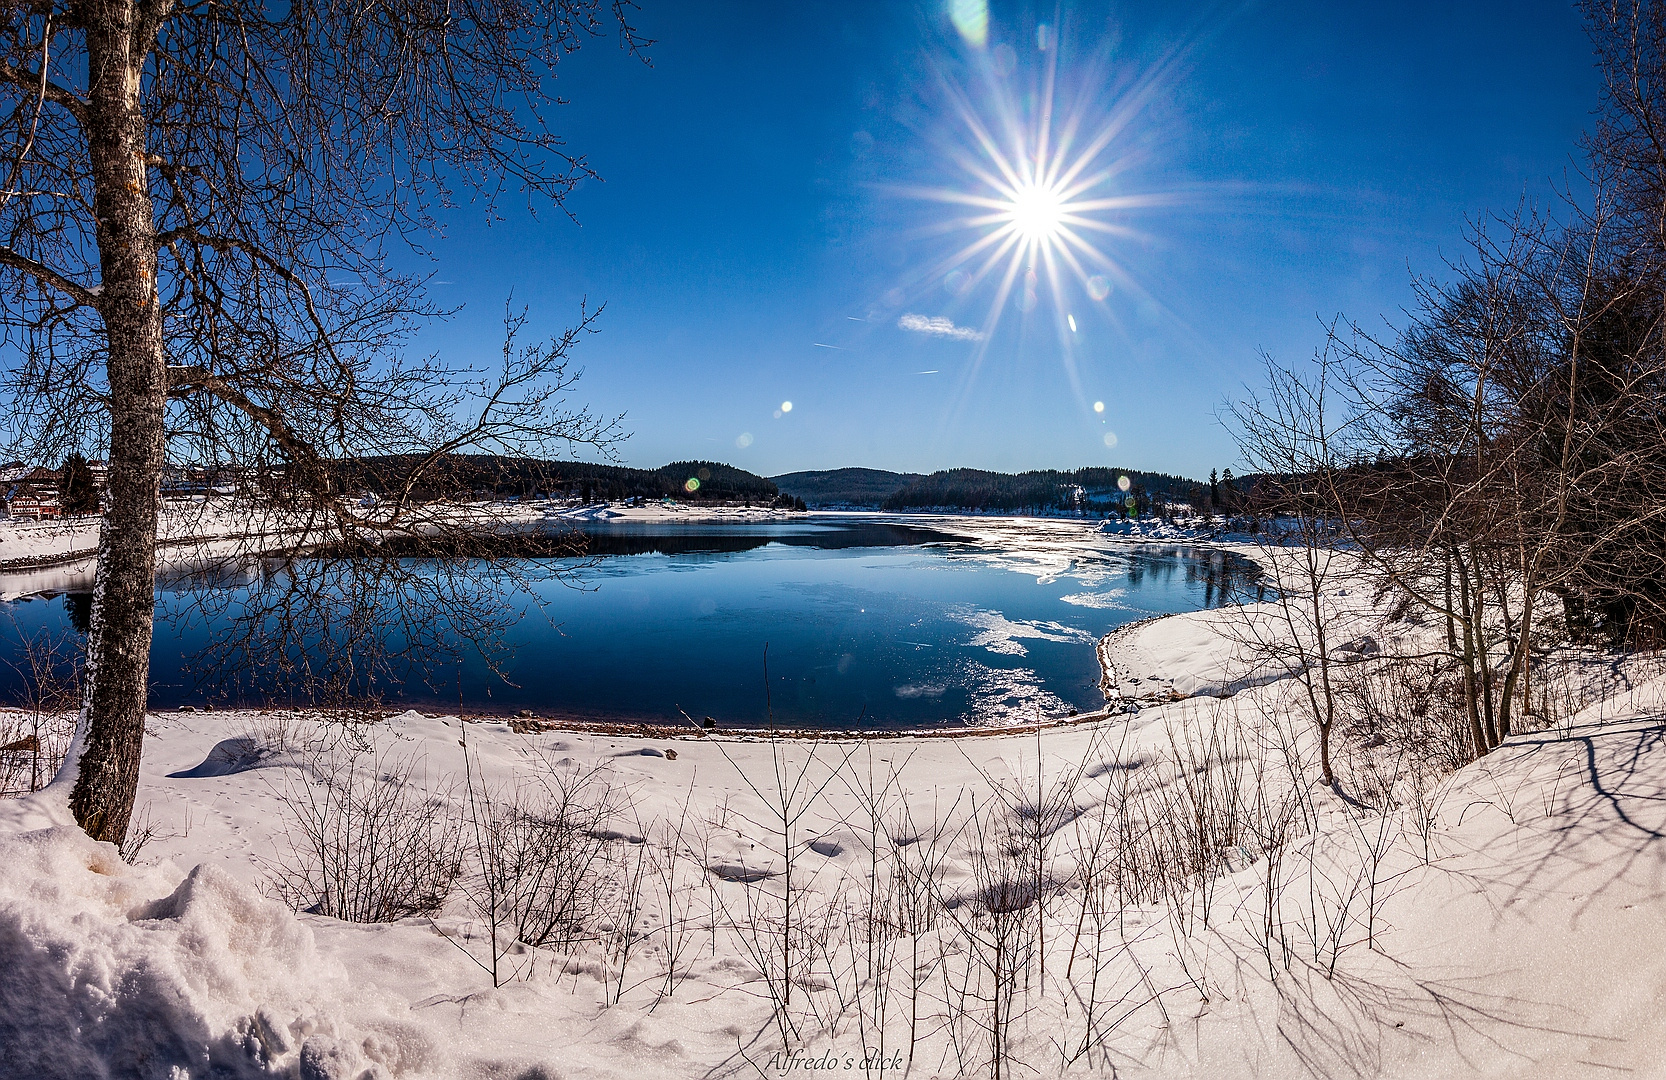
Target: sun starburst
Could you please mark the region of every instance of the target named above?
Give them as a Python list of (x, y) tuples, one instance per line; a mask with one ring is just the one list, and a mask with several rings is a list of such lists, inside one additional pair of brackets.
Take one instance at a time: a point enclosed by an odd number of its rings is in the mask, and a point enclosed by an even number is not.
[[(975, 94), (946, 76), (943, 85), (959, 124), (948, 153), (962, 177), (950, 186), (908, 189), (906, 194), (963, 209), (963, 214), (941, 222), (933, 231), (949, 236), (972, 234), (924, 273), (927, 280), (943, 280), (960, 296), (993, 284), (979, 339), (986, 348), (1004, 312), (1013, 307), (1026, 314), (1049, 296), (1061, 336), (1076, 333), (1069, 303), (1083, 295), (1099, 303), (1119, 288), (1142, 292), (1112, 249), (1116, 242), (1142, 235), (1130, 222), (1135, 212), (1172, 202), (1166, 194), (1132, 190), (1129, 182), (1145, 152), (1134, 128), (1160, 81), (1154, 72), (1114, 87), (1093, 64), (1078, 73), (1077, 90), (1068, 108), (1059, 110), (1059, 49), (1056, 39), (1046, 52), (1036, 84), (1021, 93), (1010, 73), (1003, 75), (988, 54), (978, 56), (982, 89)], [(1066, 364), (1072, 365), (1066, 336)]]

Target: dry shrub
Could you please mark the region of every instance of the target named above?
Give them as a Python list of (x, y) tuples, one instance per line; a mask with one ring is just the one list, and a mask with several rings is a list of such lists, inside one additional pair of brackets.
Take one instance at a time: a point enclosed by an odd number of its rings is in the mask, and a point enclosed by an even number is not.
[(19, 708), (0, 712), (0, 797), (20, 795), (37, 790), (52, 779), (66, 754), (73, 734), (80, 697), (79, 674), (80, 647), (77, 638), (68, 631), (25, 631), (13, 615), (12, 628), (18, 643), (4, 663), (13, 670), (18, 685), (13, 699)]
[(45, 713), (33, 710), (0, 710), (0, 797), (18, 796), (37, 790), (51, 780), (61, 763), (73, 734), (76, 716), (74, 712)]
[(463, 832), (443, 789), (432, 796), (416, 778), (421, 759), (349, 750), (316, 756), (307, 774), (277, 791), (291, 819), (286, 828), (288, 848), (271, 868), (271, 892), (294, 909), (354, 922), (386, 922), (439, 910), (462, 870)]
[(507, 931), (521, 944), (567, 952), (593, 935), (612, 881), (611, 838), (604, 826), (624, 805), (619, 791), (597, 770), (576, 773), (554, 768), (539, 774), (538, 784), (521, 786), (505, 797), (480, 801), (478, 868), (469, 886), (470, 896), (486, 921)]
[(1338, 688), (1346, 707), (1348, 734), (1365, 747), (1385, 746), (1390, 756), (1404, 760), (1425, 777), (1445, 776), (1475, 759), (1461, 680), (1461, 675), (1449, 661), (1388, 658), (1348, 668)]

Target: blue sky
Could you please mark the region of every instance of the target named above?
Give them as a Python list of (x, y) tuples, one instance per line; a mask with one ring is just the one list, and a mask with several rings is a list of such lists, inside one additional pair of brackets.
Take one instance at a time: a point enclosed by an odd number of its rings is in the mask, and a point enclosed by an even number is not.
[[(463, 310), (420, 342), (458, 359), (496, 355), (505, 297), (530, 307), (532, 330), (548, 334), (570, 319), (582, 298), (607, 304), (600, 333), (581, 344), (578, 400), (626, 418), (620, 460), (644, 467), (684, 458), (719, 459), (763, 474), (854, 465), (924, 472), (958, 465), (1007, 470), (1112, 465), (1201, 475), (1235, 461), (1217, 409), (1257, 377), (1260, 350), (1291, 359), (1311, 354), (1337, 313), (1380, 327), (1410, 301), (1409, 274), (1444, 276), (1446, 260), (1462, 255), (1466, 218), (1548, 200), (1576, 163), (1577, 140), (1596, 102), (1597, 78), (1576, 11), (1564, 4), (1256, 4), (1164, 11), (1151, 4), (991, 4), (982, 47), (955, 29), (944, 1), (900, 2), (689, 3), (642, 0), (639, 25), (656, 42), (648, 67), (600, 40), (562, 64), (555, 126), (602, 176), (571, 196), (572, 220), (548, 211), (487, 224), (464, 206), (435, 250), (433, 299)], [(1117, 116), (1124, 123), (1082, 175), (1114, 170), (1079, 199), (1139, 198), (1079, 215), (1119, 231), (1076, 228), (1109, 262), (1063, 273), (1056, 289), (1039, 270), (1032, 303), (1019, 280), (998, 307), (1000, 270), (967, 286), (977, 261), (946, 258), (996, 226), (956, 226), (974, 210), (917, 193), (984, 191), (964, 162), (982, 162), (967, 117), (998, 129), (1004, 115), (1032, 132), (1048, 65), (1056, 71), (1055, 117), (1080, 112), (1079, 145)]]

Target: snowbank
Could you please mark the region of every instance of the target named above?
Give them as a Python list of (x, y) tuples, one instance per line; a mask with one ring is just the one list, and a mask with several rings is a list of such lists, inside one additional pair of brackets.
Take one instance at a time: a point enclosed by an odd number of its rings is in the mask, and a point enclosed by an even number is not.
[(428, 1037), (416, 1026), (379, 1017), (357, 1027), (347, 1018), (366, 1011), (347, 1004), (352, 982), (339, 956), (322, 955), (307, 924), (210, 861), (183, 875), (169, 862), (131, 868), (111, 844), (95, 843), (39, 796), (0, 805), (0, 948), (0, 1073), (20, 1077), (350, 1076), (405, 1073), (443, 1065)]

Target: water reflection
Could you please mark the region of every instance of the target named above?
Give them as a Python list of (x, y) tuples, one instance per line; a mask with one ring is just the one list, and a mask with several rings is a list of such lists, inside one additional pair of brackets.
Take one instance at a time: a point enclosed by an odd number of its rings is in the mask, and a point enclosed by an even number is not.
[(84, 635), (90, 632), (91, 621), (92, 593), (88, 592), (65, 593), (63, 600), (67, 620), (76, 633)]
[(829, 523), (808, 521), (801, 523), (730, 523), (715, 525), (645, 522), (585, 522), (575, 530), (583, 537), (584, 553), (595, 556), (662, 554), (731, 553), (749, 551), (772, 544), (828, 550), (844, 550), (868, 547), (902, 547), (965, 542), (966, 537), (926, 526), (875, 522)]

